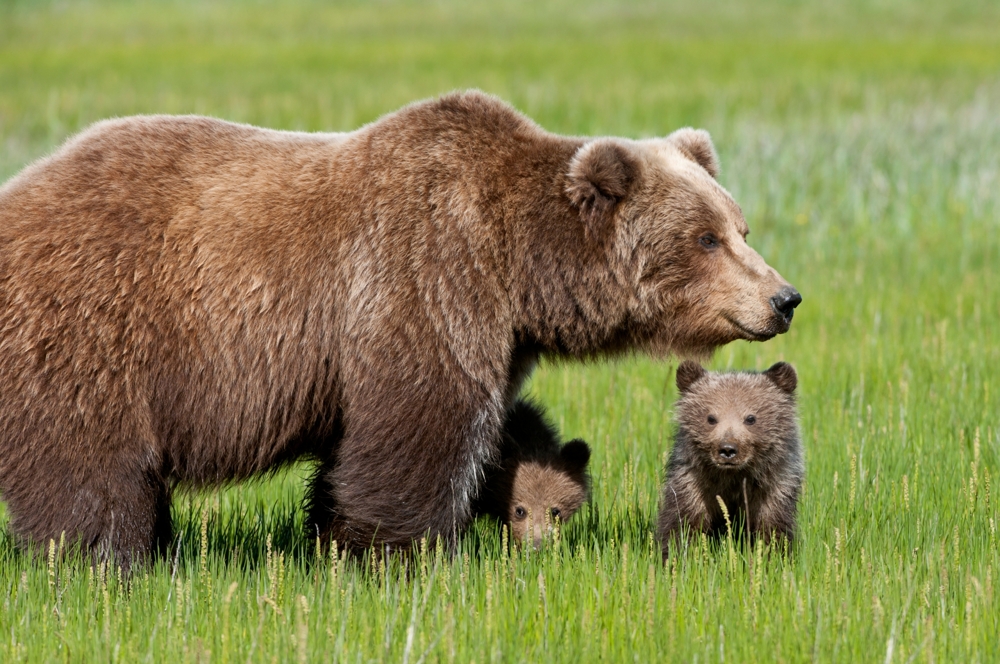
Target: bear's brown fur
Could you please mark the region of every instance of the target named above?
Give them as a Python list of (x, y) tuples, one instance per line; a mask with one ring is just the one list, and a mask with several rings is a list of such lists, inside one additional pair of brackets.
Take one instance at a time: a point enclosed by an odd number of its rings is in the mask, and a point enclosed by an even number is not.
[(474, 512), (490, 515), (507, 524), (515, 541), (522, 543), (528, 542), (538, 549), (556, 519), (565, 524), (589, 497), (590, 483), (587, 467), (591, 451), (584, 441), (577, 439), (561, 445), (558, 434), (537, 405), (521, 399), (512, 406), (504, 423), (499, 464), (488, 469), (481, 494), (475, 504)]
[(664, 557), (685, 531), (720, 535), (726, 532), (725, 516), (718, 499), (724, 501), (735, 535), (749, 534), (769, 542), (778, 536), (791, 541), (794, 537), (797, 503), (804, 475), (804, 465), (795, 407), (796, 372), (791, 365), (780, 361), (765, 372), (708, 373), (696, 362), (686, 361), (677, 370), (677, 384), (681, 394), (675, 408), (678, 430), (667, 470), (667, 479), (662, 493), (658, 529)]
[(422, 534), (452, 536), (467, 524), (485, 465), (496, 456), (504, 412), (541, 355), (580, 358), (628, 351), (706, 353), (736, 338), (762, 340), (787, 330), (799, 296), (745, 241), (747, 226), (737, 205), (713, 177), (718, 165), (707, 133), (685, 129), (660, 139), (578, 138), (549, 134), (493, 96), (471, 91), (411, 105), (349, 134), (313, 134), (273, 131), (201, 117), (135, 117), (99, 122), (0, 187), (0, 491), (11, 515), (10, 528), (25, 541), (44, 542), (65, 532), (103, 555), (112, 552), (125, 565), (170, 541), (169, 495), (173, 484), (210, 485), (255, 476), (302, 457), (316, 458), (319, 469), (310, 491), (310, 528), (351, 547), (407, 545)]

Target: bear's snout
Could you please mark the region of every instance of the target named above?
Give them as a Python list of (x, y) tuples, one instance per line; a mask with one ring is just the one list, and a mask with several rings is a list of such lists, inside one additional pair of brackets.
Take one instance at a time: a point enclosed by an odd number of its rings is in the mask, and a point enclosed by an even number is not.
[(738, 447), (733, 443), (727, 443), (729, 442), (720, 444), (718, 449), (718, 453), (721, 461), (724, 463), (734, 461), (738, 453)]
[(782, 320), (786, 331), (790, 324), (794, 315), (795, 308), (801, 303), (802, 299), (801, 295), (793, 286), (786, 286), (769, 300), (774, 311)]

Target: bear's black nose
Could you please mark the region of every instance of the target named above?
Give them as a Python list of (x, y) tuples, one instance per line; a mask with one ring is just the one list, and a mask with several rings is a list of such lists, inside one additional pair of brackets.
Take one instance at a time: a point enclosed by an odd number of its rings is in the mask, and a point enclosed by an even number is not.
[(801, 303), (802, 299), (801, 294), (793, 287), (789, 286), (784, 288), (772, 297), (770, 301), (775, 312), (782, 316), (786, 322), (790, 322), (794, 314), (794, 309)]
[(720, 446), (719, 451), (720, 456), (726, 459), (731, 459), (735, 457), (737, 453), (737, 449), (734, 445), (726, 443)]

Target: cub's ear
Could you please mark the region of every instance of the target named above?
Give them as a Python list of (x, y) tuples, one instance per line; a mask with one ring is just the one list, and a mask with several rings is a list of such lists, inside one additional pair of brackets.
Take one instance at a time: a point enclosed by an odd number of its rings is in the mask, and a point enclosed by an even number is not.
[(789, 394), (793, 394), (797, 387), (797, 375), (793, 366), (785, 362), (778, 362), (769, 368), (764, 374), (781, 390)]
[(637, 176), (638, 163), (629, 146), (612, 139), (596, 139), (585, 144), (578, 149), (570, 162), (568, 177), (567, 193), (573, 206), (577, 208), (589, 232), (601, 237), (610, 227), (612, 214), (617, 203), (626, 196)]
[(681, 363), (676, 372), (676, 385), (681, 393), (688, 392), (692, 385), (707, 374), (706, 370), (698, 363), (692, 360), (688, 360)]
[(687, 158), (702, 166), (713, 178), (717, 178), (719, 171), (719, 160), (710, 136), (707, 131), (688, 127), (676, 130), (667, 137)]
[(591, 454), (589, 446), (581, 439), (575, 439), (562, 446), (560, 452), (560, 456), (568, 468), (575, 471), (583, 471), (588, 464)]

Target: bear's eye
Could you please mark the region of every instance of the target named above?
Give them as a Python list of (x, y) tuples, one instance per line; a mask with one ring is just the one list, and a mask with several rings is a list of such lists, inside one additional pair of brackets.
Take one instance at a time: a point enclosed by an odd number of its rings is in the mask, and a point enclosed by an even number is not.
[(517, 519), (524, 519), (527, 514), (525, 508), (518, 506), (520, 507), (515, 508), (514, 514)]
[(709, 425), (716, 425), (718, 421), (716, 417), (712, 415), (707, 416), (707, 421)]
[(744, 422), (748, 425), (752, 425), (756, 422), (756, 418), (755, 416), (751, 414), (746, 416)]
[(551, 511), (551, 515), (554, 519), (555, 518), (560, 516), (561, 512), (559, 508), (552, 508)]
[(702, 236), (699, 241), (702, 246), (707, 249), (714, 249), (718, 246), (719, 242), (717, 238), (712, 234), (707, 234)]

